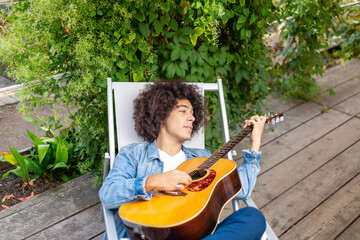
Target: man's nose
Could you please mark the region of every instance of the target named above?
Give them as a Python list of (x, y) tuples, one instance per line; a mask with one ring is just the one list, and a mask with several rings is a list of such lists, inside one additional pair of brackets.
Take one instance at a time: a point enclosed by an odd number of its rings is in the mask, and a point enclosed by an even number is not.
[(188, 121), (194, 122), (195, 120), (195, 118), (193, 114), (190, 114), (189, 119), (188, 117)]

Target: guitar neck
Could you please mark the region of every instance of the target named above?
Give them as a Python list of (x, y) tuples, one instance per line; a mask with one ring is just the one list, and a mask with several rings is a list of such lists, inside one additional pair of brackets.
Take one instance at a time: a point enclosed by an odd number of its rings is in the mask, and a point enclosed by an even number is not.
[(212, 167), (217, 161), (225, 156), (232, 148), (246, 137), (253, 130), (253, 126), (252, 125), (247, 127), (238, 133), (227, 142), (214, 153), (205, 161), (199, 166), (199, 168), (204, 169), (208, 169)]
[[(245, 138), (248, 134), (252, 132), (253, 128), (253, 125), (250, 125), (238, 133), (226, 143), (221, 147), (205, 161), (198, 167), (201, 169), (208, 169), (212, 167), (218, 160), (222, 158), (237, 144)], [(280, 114), (275, 114), (275, 116), (271, 115), (269, 119), (268, 117), (265, 122), (271, 122), (274, 124), (278, 122), (283, 121), (284, 117), (282, 113)]]

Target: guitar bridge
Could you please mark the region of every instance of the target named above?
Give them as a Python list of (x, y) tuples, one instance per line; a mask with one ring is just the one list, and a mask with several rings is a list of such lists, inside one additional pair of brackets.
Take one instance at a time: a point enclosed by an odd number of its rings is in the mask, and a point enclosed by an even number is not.
[(184, 197), (188, 194), (181, 191), (176, 191), (178, 190), (170, 191), (172, 190), (166, 191), (162, 190), (158, 192), (171, 196), (180, 196)]

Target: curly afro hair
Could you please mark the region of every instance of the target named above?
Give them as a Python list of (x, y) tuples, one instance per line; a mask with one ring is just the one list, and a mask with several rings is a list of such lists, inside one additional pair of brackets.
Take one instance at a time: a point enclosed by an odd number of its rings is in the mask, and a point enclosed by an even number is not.
[(204, 98), (196, 85), (189, 84), (179, 81), (170, 81), (168, 82), (155, 82), (152, 84), (148, 84), (145, 88), (134, 101), (134, 109), (133, 118), (135, 122), (135, 129), (138, 135), (148, 142), (151, 142), (156, 139), (159, 133), (161, 123), (165, 123), (167, 118), (174, 107), (177, 103), (177, 100), (184, 99), (189, 100), (193, 107), (195, 121), (193, 124), (193, 129), (192, 134), (196, 133), (204, 124), (205, 120), (204, 121), (205, 105)]

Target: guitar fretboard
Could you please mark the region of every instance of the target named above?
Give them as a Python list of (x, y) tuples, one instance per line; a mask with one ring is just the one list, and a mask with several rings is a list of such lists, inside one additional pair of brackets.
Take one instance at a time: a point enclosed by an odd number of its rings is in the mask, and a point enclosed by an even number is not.
[(217, 161), (225, 156), (235, 145), (241, 141), (253, 130), (253, 126), (251, 125), (241, 131), (237, 134), (221, 147), (199, 166), (200, 169), (208, 169), (212, 167)]

